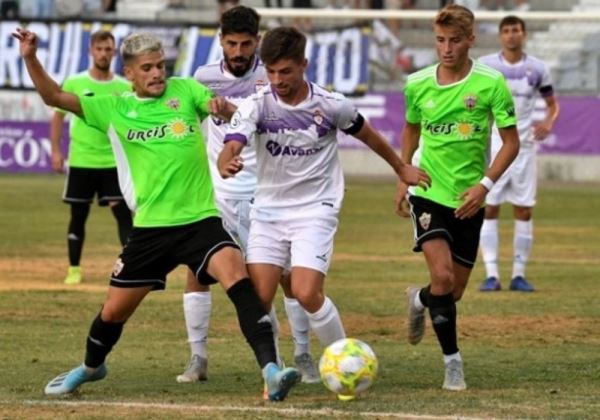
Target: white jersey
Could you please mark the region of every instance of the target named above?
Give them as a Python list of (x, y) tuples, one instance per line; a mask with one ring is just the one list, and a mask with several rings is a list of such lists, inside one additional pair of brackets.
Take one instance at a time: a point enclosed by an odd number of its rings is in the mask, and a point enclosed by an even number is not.
[[(325, 206), (329, 210), (340, 211), (344, 190), (343, 174), (338, 155), (337, 129), (353, 132), (362, 121), (354, 105), (342, 94), (330, 92), (308, 81), (309, 93), (304, 101), (294, 106), (283, 103), (269, 86), (242, 102), (232, 118), (224, 142), (235, 140), (248, 144), (255, 140), (257, 159), (257, 185), (251, 218), (266, 221), (284, 218), (298, 218), (321, 214)], [(257, 133), (253, 140), (252, 133)]]
[[(509, 63), (503, 57), (501, 52), (480, 57), (479, 61), (501, 72), (505, 78), (513, 96), (516, 110), (517, 127), (521, 143), (521, 151), (534, 150), (533, 123), (533, 114), (538, 93), (543, 97), (553, 96), (552, 82), (548, 68), (542, 61), (532, 56), (525, 54), (518, 63)], [(492, 136), (493, 146), (501, 141), (495, 125)]]
[[(256, 156), (254, 147), (246, 147), (241, 155), (244, 160), (244, 171), (234, 178), (224, 179), (220, 176), (217, 167), (217, 159), (224, 145), (223, 140), (229, 124), (213, 116), (206, 119), (204, 127), (206, 132), (208, 153), (210, 168), (216, 195), (221, 199), (249, 199), (253, 197), (256, 184)], [(266, 73), (262, 63), (256, 58), (253, 66), (244, 76), (237, 77), (228, 72), (223, 61), (205, 65), (198, 68), (193, 76), (196, 80), (210, 88), (216, 95), (220, 96), (237, 105), (244, 99), (261, 89), (267, 82)]]

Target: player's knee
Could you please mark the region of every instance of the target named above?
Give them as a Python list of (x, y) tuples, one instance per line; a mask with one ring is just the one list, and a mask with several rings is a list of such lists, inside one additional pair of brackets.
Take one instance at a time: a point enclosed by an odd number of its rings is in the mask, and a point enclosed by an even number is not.
[(101, 318), (103, 322), (110, 323), (125, 323), (131, 314), (129, 312), (107, 302), (103, 307), (101, 313)]
[(187, 270), (186, 281), (185, 292), (207, 292), (210, 290), (209, 286), (200, 283), (193, 272), (189, 269)]
[(451, 268), (442, 265), (431, 268), (430, 270), (431, 276), (432, 289), (436, 289), (438, 291), (442, 291), (446, 293), (452, 291), (454, 288), (454, 275)]
[(517, 219), (523, 221), (529, 221), (532, 217), (532, 208), (526, 207), (515, 207), (514, 212), (516, 220)]
[(307, 311), (311, 313), (317, 312), (322, 306), (324, 302), (325, 298), (322, 293), (309, 290), (303, 290), (299, 291), (294, 291), (294, 295), (302, 307)]

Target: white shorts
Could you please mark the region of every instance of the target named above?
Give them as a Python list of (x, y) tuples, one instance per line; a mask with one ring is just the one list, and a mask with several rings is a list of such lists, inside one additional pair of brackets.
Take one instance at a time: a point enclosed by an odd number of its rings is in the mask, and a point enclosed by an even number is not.
[(528, 151), (524, 153), (519, 153), (517, 157), (496, 183), (487, 196), (486, 200), (486, 204), (496, 206), (506, 202), (510, 203), (517, 206), (528, 207), (532, 207), (536, 204), (537, 181), (537, 163), (535, 151)]
[(251, 199), (238, 199), (220, 198), (217, 195), (216, 203), (220, 211), (224, 226), (224, 227), (240, 246), (245, 254), (247, 248), (250, 226), (250, 220), (249, 215), (250, 213)]
[(248, 244), (246, 260), (247, 263), (263, 263), (276, 265), (285, 269), (289, 266), (294, 267), (303, 267), (313, 269), (326, 275), (331, 262), (333, 252), (334, 236), (337, 230), (338, 220), (336, 216), (331, 215), (300, 219), (294, 219), (271, 221), (252, 220)]

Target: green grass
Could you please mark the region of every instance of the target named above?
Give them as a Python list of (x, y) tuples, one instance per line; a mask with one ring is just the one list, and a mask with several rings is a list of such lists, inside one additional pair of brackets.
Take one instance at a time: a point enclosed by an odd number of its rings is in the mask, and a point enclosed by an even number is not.
[[(90, 216), (82, 264), (86, 278), (84, 285), (67, 288), (60, 283), (67, 267), (65, 237), (69, 208), (60, 202), (62, 176), (0, 176), (0, 418), (195, 418), (320, 418), (334, 416), (359, 419), (369, 412), (384, 413), (376, 417), (411, 415), (519, 418), (600, 418), (600, 334), (599, 329), (600, 227), (594, 210), (600, 208), (599, 185), (542, 185), (535, 214), (535, 245), (527, 273), (538, 290), (531, 295), (506, 292), (483, 294), (476, 290), (485, 273), (480, 263), (475, 267), (467, 293), (459, 306), (459, 335), (469, 389), (461, 394), (441, 391), (443, 375), (441, 352), (429, 325), (424, 341), (416, 347), (406, 344), (404, 290), (408, 284), (426, 284), (427, 272), (421, 255), (411, 253), (412, 229), (409, 221), (393, 215), (393, 181), (350, 180), (336, 242), (335, 258), (327, 282), (327, 291), (340, 310), (348, 333), (371, 344), (381, 361), (378, 379), (368, 394), (352, 403), (341, 403), (321, 385), (300, 385), (283, 404), (264, 404), (260, 398), (261, 382), (256, 364), (237, 327), (234, 310), (219, 287), (213, 288), (213, 312), (209, 339), (210, 366), (208, 383), (180, 385), (173, 380), (187, 362), (188, 354), (181, 303), (184, 278), (182, 269), (171, 274), (166, 292), (150, 294), (125, 328), (122, 338), (109, 358), (110, 373), (106, 380), (83, 386), (81, 393), (66, 399), (47, 399), (41, 392), (48, 379), (82, 361), (86, 333), (104, 298), (109, 272), (118, 253), (116, 227), (108, 209), (94, 207)], [(501, 271), (504, 283), (510, 274), (512, 227), (509, 207), (504, 209), (501, 222)], [(276, 301), (283, 328), (281, 345), (284, 357), (291, 361), (292, 346), (280, 298)], [(99, 401), (113, 403), (146, 403), (139, 406), (97, 405)], [(251, 411), (230, 410), (226, 406), (251, 407)], [(315, 338), (312, 349), (316, 356), (322, 351)], [(292, 411), (272, 411), (289, 407)]]

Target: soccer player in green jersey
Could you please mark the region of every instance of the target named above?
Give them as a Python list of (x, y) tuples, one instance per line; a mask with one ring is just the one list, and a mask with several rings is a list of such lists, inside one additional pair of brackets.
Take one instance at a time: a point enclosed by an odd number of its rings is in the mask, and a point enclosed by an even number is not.
[[(132, 226), (132, 217), (119, 188), (116, 164), (108, 136), (103, 132), (86, 124), (80, 117), (73, 116), (70, 125), (70, 138), (67, 177), (63, 198), (64, 202), (70, 205), (70, 220), (68, 230), (68, 252), (70, 265), (64, 284), (76, 284), (81, 282), (82, 278), (80, 263), (85, 234), (85, 225), (93, 198), (97, 193), (99, 206), (109, 205), (117, 222), (120, 242), (124, 246)], [(67, 78), (63, 85), (63, 90), (79, 96), (94, 96), (106, 94), (118, 94), (131, 90), (129, 83), (109, 70), (115, 51), (115, 38), (109, 31), (99, 30), (91, 35), (90, 44), (90, 52), (92, 59), (92, 65), (90, 69)], [(58, 108), (54, 113), (50, 126), (52, 168), (57, 172), (64, 172), (64, 159), (61, 149), (63, 123), (66, 113)]]
[[(474, 16), (470, 10), (458, 5), (450, 5), (439, 11), (434, 22), (435, 40), (439, 63), (410, 75), (405, 88), (406, 112), (406, 124), (402, 136), (402, 158), (425, 170), (431, 176), (432, 184), (428, 190), (399, 183), (396, 201), (399, 214), (408, 216), (406, 205), (408, 200), (415, 230), (415, 251), (423, 251), (430, 275), (430, 285), (424, 288), (409, 287), (407, 291), (408, 305), (408, 341), (416, 345), (423, 338), (425, 323), (425, 308), (429, 308), (432, 324), (443, 352), (445, 367), (444, 390), (466, 390), (461, 356), (458, 349), (456, 327), (456, 302), (462, 297), (477, 255), (480, 229), (483, 221), (485, 197), (495, 182), (515, 158), (520, 148), (512, 96), (501, 73), (471, 59), (468, 54), (475, 37), (473, 32)], [(489, 169), (487, 163), (490, 132), (492, 119), (497, 123), (503, 143)]]
[(72, 393), (83, 383), (103, 379), (107, 373), (105, 359), (120, 337), (124, 324), (150, 291), (164, 289), (167, 274), (180, 264), (186, 264), (203, 284), (220, 283), (235, 306), (241, 330), (254, 352), (267, 386), (269, 400), (282, 400), (300, 379), (298, 369), (278, 367), (270, 319), (250, 281), (239, 247), (224, 229), (215, 203), (204, 142), (198, 123), (210, 114), (228, 120), (233, 112), (233, 106), (220, 98), (215, 98), (209, 89), (192, 79), (166, 78), (164, 51), (160, 40), (151, 34), (135, 33), (124, 39), (121, 49), (125, 73), (134, 91), (117, 96), (80, 97), (64, 91), (50, 78), (36, 57), (37, 36), (29, 31), (20, 28), (13, 34), (20, 42), (20, 52), (33, 83), (46, 104), (60, 108), (80, 116), (91, 126), (108, 133), (117, 162), (120, 185), (128, 205), (135, 212), (134, 225), (126, 246), (114, 266), (107, 296), (101, 311), (92, 323), (88, 336), (84, 363), (50, 381), (45, 388), (45, 394), (58, 395)]

